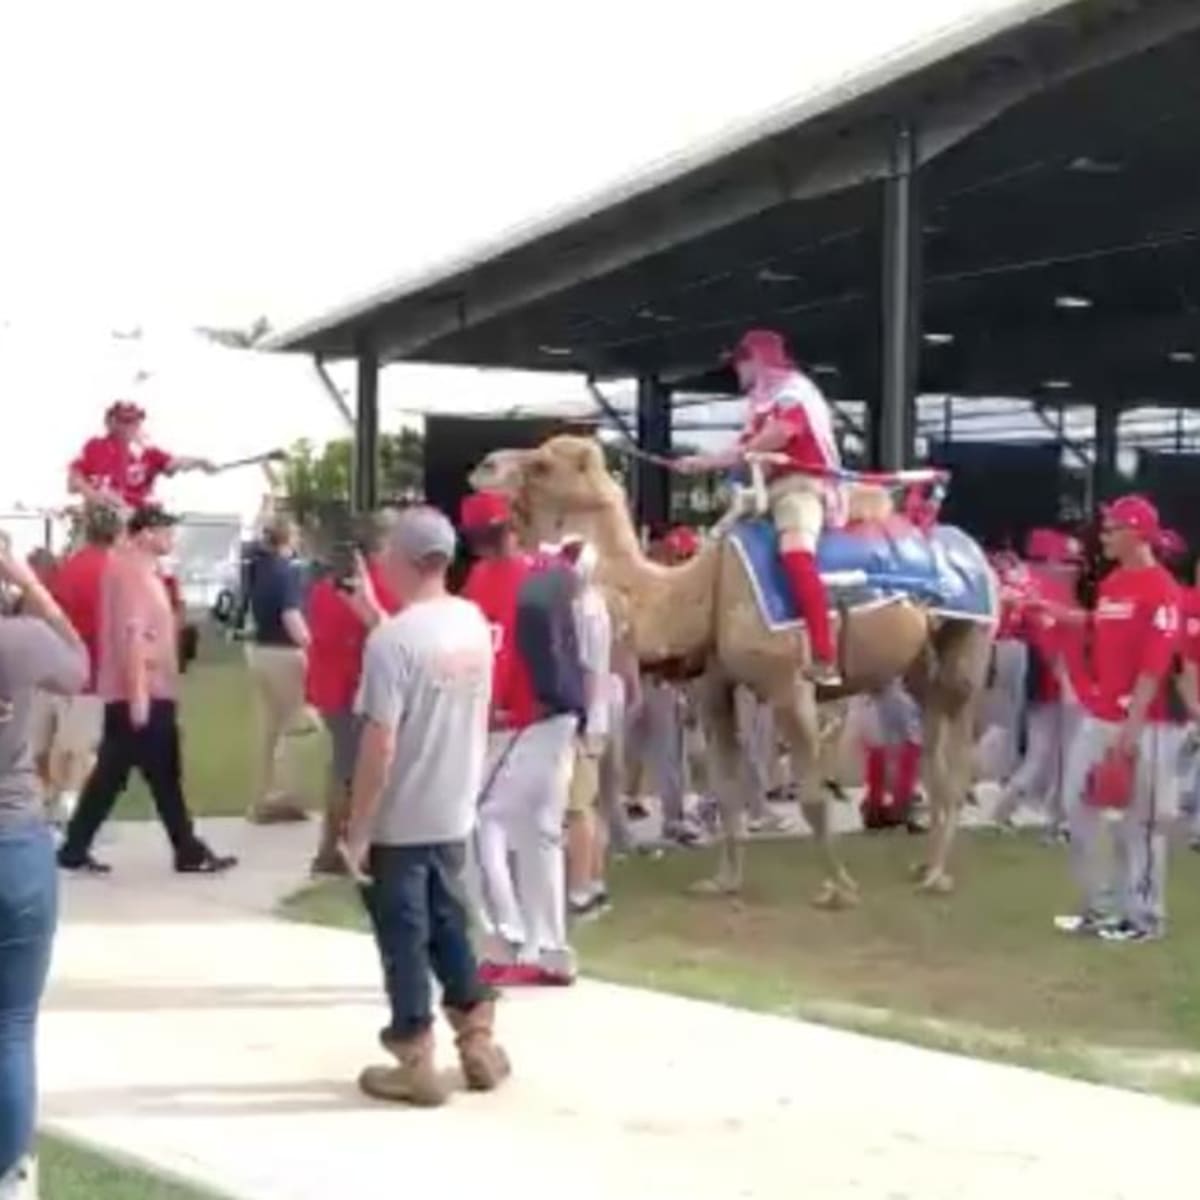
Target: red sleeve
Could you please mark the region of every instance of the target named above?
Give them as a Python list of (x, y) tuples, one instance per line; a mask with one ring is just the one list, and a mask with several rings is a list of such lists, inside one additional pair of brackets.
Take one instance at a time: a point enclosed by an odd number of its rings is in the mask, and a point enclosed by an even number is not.
[(1200, 596), (1194, 593), (1190, 593), (1185, 596), (1182, 607), (1183, 631), (1182, 653), (1186, 661), (1200, 665)]
[(93, 438), (86, 441), (77, 457), (69, 465), (69, 471), (78, 473), (87, 476), (97, 473), (97, 466), (96, 457), (100, 439)]
[(157, 446), (149, 446), (144, 449), (142, 457), (145, 466), (150, 476), (153, 477), (164, 473), (170, 470), (174, 461), (174, 457)]

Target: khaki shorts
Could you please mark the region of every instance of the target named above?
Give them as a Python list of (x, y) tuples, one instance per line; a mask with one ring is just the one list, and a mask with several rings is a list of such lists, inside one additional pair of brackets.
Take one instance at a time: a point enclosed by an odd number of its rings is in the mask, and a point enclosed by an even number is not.
[(96, 753), (103, 732), (104, 702), (95, 695), (62, 696), (42, 691), (35, 695), (31, 724), (31, 741), (36, 755), (67, 754), (86, 758)]
[(788, 535), (797, 542), (800, 549), (815, 552), (825, 519), (825, 483), (821, 479), (801, 474), (790, 474), (771, 483), (768, 488), (768, 497), (773, 522), (780, 535)]
[(586, 813), (596, 806), (599, 793), (599, 765), (601, 754), (595, 752), (595, 746), (591, 747), (591, 753), (581, 745), (577, 745), (568, 793), (567, 815)]

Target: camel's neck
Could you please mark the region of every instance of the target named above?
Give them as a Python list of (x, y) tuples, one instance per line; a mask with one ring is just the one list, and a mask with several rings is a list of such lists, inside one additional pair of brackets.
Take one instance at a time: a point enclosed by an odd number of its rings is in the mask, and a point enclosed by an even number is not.
[(590, 522), (590, 538), (598, 554), (596, 581), (621, 599), (629, 626), (630, 639), (640, 660), (644, 662), (695, 656), (705, 651), (712, 632), (711, 609), (717, 549), (710, 545), (691, 561), (672, 567), (653, 562), (644, 555), (626, 507), (624, 495), (615, 489)]

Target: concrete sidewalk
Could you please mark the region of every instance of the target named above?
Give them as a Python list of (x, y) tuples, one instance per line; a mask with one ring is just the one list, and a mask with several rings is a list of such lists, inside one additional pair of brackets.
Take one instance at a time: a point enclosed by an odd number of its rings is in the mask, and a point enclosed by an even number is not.
[(717, 1200), (1073, 1198), (1092, 1200), (1165, 1200), (1195, 1196), (1194, 1145), (1200, 1134), (1200, 1110), (721, 1007), (591, 982), (563, 991), (513, 995), (501, 1007), (501, 1031), (517, 1071), (509, 1088), (492, 1096), (458, 1095), (443, 1111), (421, 1112), (378, 1106), (357, 1095), (353, 1080), (366, 1061), (383, 1061), (373, 1041), (384, 1015), (373, 945), (363, 936), (278, 922), (268, 915), (276, 899), (299, 884), (313, 830), (256, 830), (231, 821), (211, 830), (214, 843), (241, 852), (245, 867), (225, 880), (172, 877), (157, 826), (126, 825), (104, 852), (119, 872), (110, 880), (71, 880), (42, 1033), (42, 1109), (47, 1125), (249, 1200), (390, 1200), (414, 1187), (448, 1197), (536, 1198), (561, 1192), (572, 1200)]

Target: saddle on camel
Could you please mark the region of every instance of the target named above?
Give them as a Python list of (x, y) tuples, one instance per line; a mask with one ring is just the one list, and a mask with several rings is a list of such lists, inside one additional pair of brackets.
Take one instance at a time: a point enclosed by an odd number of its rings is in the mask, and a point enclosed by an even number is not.
[[(920, 888), (943, 893), (953, 888), (948, 862), (960, 807), (971, 781), (974, 716), (985, 684), (997, 608), (997, 589), (982, 550), (961, 531), (944, 525), (923, 529), (895, 512), (885, 489), (874, 486), (846, 497), (850, 519), (841, 527), (818, 529), (812, 543), (831, 647), (823, 669), (811, 672), (810, 633), (774, 525), (760, 514), (727, 517), (695, 556), (675, 567), (653, 562), (644, 554), (631, 520), (624, 491), (607, 471), (600, 445), (588, 438), (558, 435), (534, 450), (496, 451), (474, 471), (472, 487), (506, 492), (524, 537), (534, 544), (573, 532), (590, 540), (598, 554), (596, 581), (621, 609), (637, 659), (646, 667), (687, 661), (702, 666), (700, 693), (722, 833), (717, 875), (697, 886), (699, 891), (722, 894), (739, 891), (744, 873), (744, 816), (748, 782), (737, 738), (733, 689), (743, 683), (774, 711), (777, 732), (789, 751), (802, 809), (822, 855), (826, 875), (816, 902), (834, 908), (855, 903), (859, 891), (835, 850), (823, 786), (822, 751), (832, 739), (823, 737), (818, 702), (881, 689), (899, 678), (922, 709), (924, 780), (932, 815), (926, 855), (915, 871)], [(746, 438), (741, 453), (704, 460), (711, 467), (745, 461)], [(809, 531), (812, 505), (787, 503), (784, 511), (800, 512)], [(833, 471), (821, 480), (825, 492), (845, 474)], [(837, 723), (840, 705), (823, 710)], [(763, 429), (778, 437), (779, 431), (769, 420)], [(800, 494), (775, 487), (775, 496)], [(824, 596), (832, 590), (833, 614)], [(833, 509), (843, 496), (829, 495)]]

